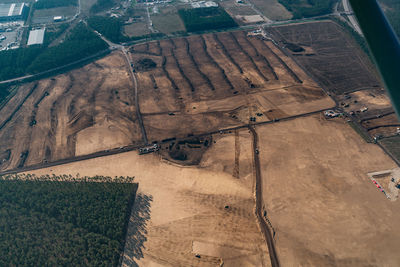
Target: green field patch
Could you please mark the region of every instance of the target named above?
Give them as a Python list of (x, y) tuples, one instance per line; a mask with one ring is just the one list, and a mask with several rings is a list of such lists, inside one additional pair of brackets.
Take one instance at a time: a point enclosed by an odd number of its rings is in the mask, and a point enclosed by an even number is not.
[(76, 0), (41, 0), (36, 2), (35, 1), (34, 8), (37, 9), (46, 9), (59, 7), (70, 6), (76, 6), (78, 5), (78, 1)]
[(238, 26), (237, 24), (223, 8), (219, 7), (205, 7), (207, 8), (184, 9), (180, 9), (178, 12), (185, 25), (187, 31), (190, 32), (203, 31), (212, 30), (225, 29), (234, 27)]
[(363, 127), (358, 124), (351, 121), (347, 122), (367, 143), (372, 143), (373, 141), (373, 139), (371, 137)]
[(280, 3), (289, 11), (293, 14), (293, 19), (297, 19), (306, 17), (310, 17), (323, 15), (332, 13), (333, 5), (338, 1), (334, 0), (279, 0), (279, 4)]
[(164, 8), (159, 8), (159, 13), (152, 13), (151, 18), (153, 23), (153, 27), (160, 32), (167, 34), (185, 31), (185, 28), (183, 23), (179, 16), (177, 11), (175, 7), (168, 7)]
[(108, 177), (98, 177), (79, 179), (74, 179), (70, 176), (36, 177), (18, 176), (0, 177), (0, 251), (0, 266), (118, 266), (125, 241), (125, 235), (138, 184), (133, 183), (133, 178), (120, 178), (116, 181)]

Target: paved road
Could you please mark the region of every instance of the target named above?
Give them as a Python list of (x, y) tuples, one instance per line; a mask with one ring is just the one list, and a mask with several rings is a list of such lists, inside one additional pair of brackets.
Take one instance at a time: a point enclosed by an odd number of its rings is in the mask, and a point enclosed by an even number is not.
[(269, 225), (266, 221), (263, 215), (263, 210), (262, 206), (263, 202), (262, 189), (262, 181), (260, 164), (258, 142), (258, 136), (256, 131), (252, 125), (248, 127), (252, 134), (253, 140), (253, 150), (256, 179), (255, 191), (256, 195), (256, 216), (266, 240), (269, 252), (272, 267), (278, 267), (280, 266), (272, 234), (272, 229), (270, 229)]
[(346, 13), (347, 13), (352, 15), (348, 15), (348, 17), (355, 31), (359, 33), (361, 35), (363, 35), (361, 28), (359, 26), (356, 18), (355, 15), (352, 14), (352, 10), (348, 0), (342, 0), (343, 6)]

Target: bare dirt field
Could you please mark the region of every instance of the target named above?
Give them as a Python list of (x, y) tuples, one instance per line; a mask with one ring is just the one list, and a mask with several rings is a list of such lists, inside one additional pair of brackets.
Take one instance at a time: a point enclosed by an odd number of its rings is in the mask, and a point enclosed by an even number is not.
[(276, 232), (276, 244), (282, 266), (398, 266), (400, 259), (397, 250), (400, 244), (400, 235), (398, 228), (400, 217), (400, 207), (398, 203), (389, 201), (383, 193), (378, 190), (368, 177), (368, 173), (398, 167), (377, 145), (365, 143), (342, 119), (326, 120), (319, 116), (310, 116), (294, 120), (256, 127), (259, 137), (261, 165), (263, 181), (264, 199), (269, 218)]
[[(42, 169), (32, 172), (38, 175), (55, 173), (89, 175), (135, 176), (135, 182), (140, 183), (129, 228), (123, 266), (161, 266), (218, 266), (222, 263), (226, 266), (270, 266), (268, 251), (262, 235), (258, 227), (254, 212), (253, 176), (251, 142), (250, 135), (246, 129), (229, 134), (217, 135), (211, 137), (215, 142), (205, 153), (198, 166), (184, 167), (162, 160), (155, 154), (139, 156), (135, 151)], [(200, 258), (195, 257), (198, 253)]]
[[(247, 32), (237, 32), (202, 35), (158, 41), (136, 45), (130, 48), (130, 57), (136, 69), (140, 110), (149, 142), (219, 131), (221, 129), (246, 125), (251, 119), (258, 122), (274, 120), (329, 108), (336, 105), (311, 78), (290, 58), (271, 42), (247, 36)], [(1, 110), (0, 129), (0, 154), (12, 153), (0, 166), (0, 170), (10, 169), (63, 159), (129, 145), (140, 145), (142, 138), (136, 114), (133, 82), (129, 75), (127, 62), (121, 53), (117, 52), (111, 55), (77, 70), (22, 86), (20, 92)]]
[(227, 0), (229, 1), (224, 1), (220, 2), (220, 4), (231, 16), (231, 17), (236, 19), (236, 21), (240, 24), (246, 24), (246, 22), (241, 18), (244, 16), (251, 16), (258, 15), (256, 11), (255, 11), (249, 6), (245, 4), (237, 3), (236, 0)]
[(137, 71), (140, 105), (149, 140), (161, 140), (177, 136), (182, 137), (192, 134), (206, 133), (229, 127), (234, 127), (248, 123), (253, 116), (258, 121), (266, 121), (314, 111), (334, 106), (334, 102), (308, 77), (296, 63), (271, 42), (252, 37), (248, 37), (245, 31), (226, 33), (210, 34), (158, 41), (133, 46), (130, 50), (130, 54), (134, 63), (145, 59), (152, 61), (156, 67)]
[[(312, 53), (301, 54), (293, 53), (295, 58), (316, 80), (325, 89), (337, 95), (362, 89), (371, 88), (382, 88), (376, 76), (373, 66), (364, 52), (362, 52), (358, 45), (342, 28), (332, 21), (327, 21), (323, 22), (316, 22), (266, 28), (283, 47), (288, 43), (299, 45), (305, 49), (311, 47), (313, 51)], [(288, 53), (292, 52), (287, 48)]]
[(126, 61), (121, 53), (117, 52), (101, 60), (65, 74), (23, 85), (17, 94), (0, 112), (0, 154), (7, 150), (11, 153), (8, 160), (2, 161), (0, 168), (2, 170), (38, 164), (95, 152), (100, 150), (113, 148), (122, 145), (141, 143), (142, 138), (136, 118), (133, 84), (129, 76)]

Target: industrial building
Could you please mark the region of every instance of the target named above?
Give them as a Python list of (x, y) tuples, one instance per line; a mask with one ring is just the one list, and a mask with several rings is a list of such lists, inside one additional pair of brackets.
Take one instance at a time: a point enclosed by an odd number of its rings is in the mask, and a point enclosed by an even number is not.
[(27, 44), (28, 46), (33, 45), (42, 44), (44, 39), (45, 29), (45, 28), (41, 29), (35, 30), (30, 31), (28, 40)]
[(193, 8), (197, 8), (214, 7), (218, 7), (218, 4), (212, 1), (201, 1), (197, 2), (192, 2), (192, 4), (191, 4)]
[(12, 3), (8, 4), (0, 4), (0, 21), (8, 21), (23, 20), (25, 19), (28, 12), (28, 8), (26, 4), (24, 3)]

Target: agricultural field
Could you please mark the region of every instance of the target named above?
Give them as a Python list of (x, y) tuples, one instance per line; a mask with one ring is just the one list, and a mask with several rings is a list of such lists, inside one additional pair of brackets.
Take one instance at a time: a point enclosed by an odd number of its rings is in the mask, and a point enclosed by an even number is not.
[(126, 24), (123, 28), (125, 35), (132, 37), (141, 36), (150, 34), (151, 32), (146, 22), (134, 22), (134, 23), (127, 25)]
[(237, 3), (236, 0), (227, 0), (229, 1), (224, 1), (220, 2), (220, 4), (224, 9), (231, 17), (235, 19), (236, 22), (240, 25), (246, 24), (247, 23), (246, 18), (253, 16), (258, 16), (257, 12), (248, 5), (246, 4)]
[[(271, 42), (247, 36), (246, 32), (239, 31), (230, 33), (210, 34), (158, 41), (132, 46), (129, 53), (137, 69), (136, 73), (139, 89), (140, 108), (149, 141), (162, 140), (175, 137), (179, 138), (247, 124), (252, 117), (257, 121), (269, 121), (304, 113), (315, 111), (334, 106), (334, 102), (306, 75), (304, 71)], [(148, 62), (146, 66), (141, 66), (142, 62)]]
[(251, 2), (258, 10), (264, 14), (264, 16), (271, 20), (287, 20), (292, 18), (293, 17), (292, 13), (285, 8), (278, 0), (246, 0)]
[(35, 9), (33, 13), (32, 23), (34, 24), (51, 23), (53, 22), (53, 18), (56, 16), (62, 16), (67, 19), (71, 19), (78, 11), (78, 8), (75, 6), (70, 6), (68, 7), (58, 7), (46, 9)]
[[(36, 175), (57, 173), (72, 174), (79, 172), (81, 176), (92, 174), (117, 176), (129, 174), (135, 176), (135, 180), (139, 185), (128, 230), (122, 266), (192, 266), (218, 266), (222, 263), (226, 266), (271, 266), (267, 246), (258, 227), (254, 212), (254, 206), (251, 137), (247, 129), (224, 134), (211, 135), (212, 145), (204, 153), (198, 165), (189, 167), (172, 163), (155, 154), (139, 155), (134, 151), (62, 165), (34, 171)], [(194, 256), (199, 253), (200, 259)]]
[(291, 54), (299, 64), (303, 66), (320, 85), (331, 93), (337, 95), (357, 91), (363, 89), (383, 88), (377, 77), (377, 74), (372, 64), (365, 53), (361, 51), (358, 45), (340, 26), (333, 22), (329, 21), (324, 22), (315, 22), (268, 28), (267, 29), (282, 46), (289, 44), (296, 44), (302, 47), (306, 51), (303, 53), (296, 53), (288, 49), (286, 51)]
[(0, 215), (0, 247), (2, 252), (0, 256), (0, 266), (68, 266), (118, 266), (124, 246), (127, 227), (137, 188), (137, 184), (132, 183), (132, 178), (121, 177), (117, 181), (109, 177), (85, 177), (84, 179), (70, 176), (43, 176), (39, 177), (19, 175), (9, 177), (0, 177)]
[(392, 137), (386, 138), (381, 140), (380, 143), (398, 160), (400, 160), (400, 136), (394, 136)]
[(333, 5), (338, 1), (334, 0), (278, 0), (283, 6), (293, 14), (293, 18), (296, 19), (307, 17), (319, 16), (332, 13), (333, 9)]
[(396, 168), (398, 166), (376, 145), (367, 143), (341, 118), (326, 120), (318, 115), (256, 127), (259, 139), (261, 168), (263, 180), (263, 195), (268, 216), (276, 232), (276, 243), (282, 266), (396, 266), (400, 261), (397, 249), (400, 244), (400, 234), (397, 230), (400, 217), (400, 207), (397, 202), (392, 202), (380, 191), (376, 187), (368, 177), (368, 173)]
[(124, 145), (141, 143), (142, 139), (135, 112), (133, 83), (129, 75), (126, 61), (122, 53), (117, 52), (108, 57), (68, 73), (22, 85), (16, 94), (4, 108), (0, 110), (0, 155), (3, 155), (0, 166), (2, 170), (6, 169), (38, 164), (77, 156)]
[(159, 12), (155, 13), (153, 12), (151, 15), (151, 19), (153, 23), (153, 27), (160, 32), (166, 34), (170, 34), (176, 32), (184, 32), (185, 28), (183, 23), (178, 14), (177, 10), (175, 6), (164, 6), (166, 7), (157, 8)]

